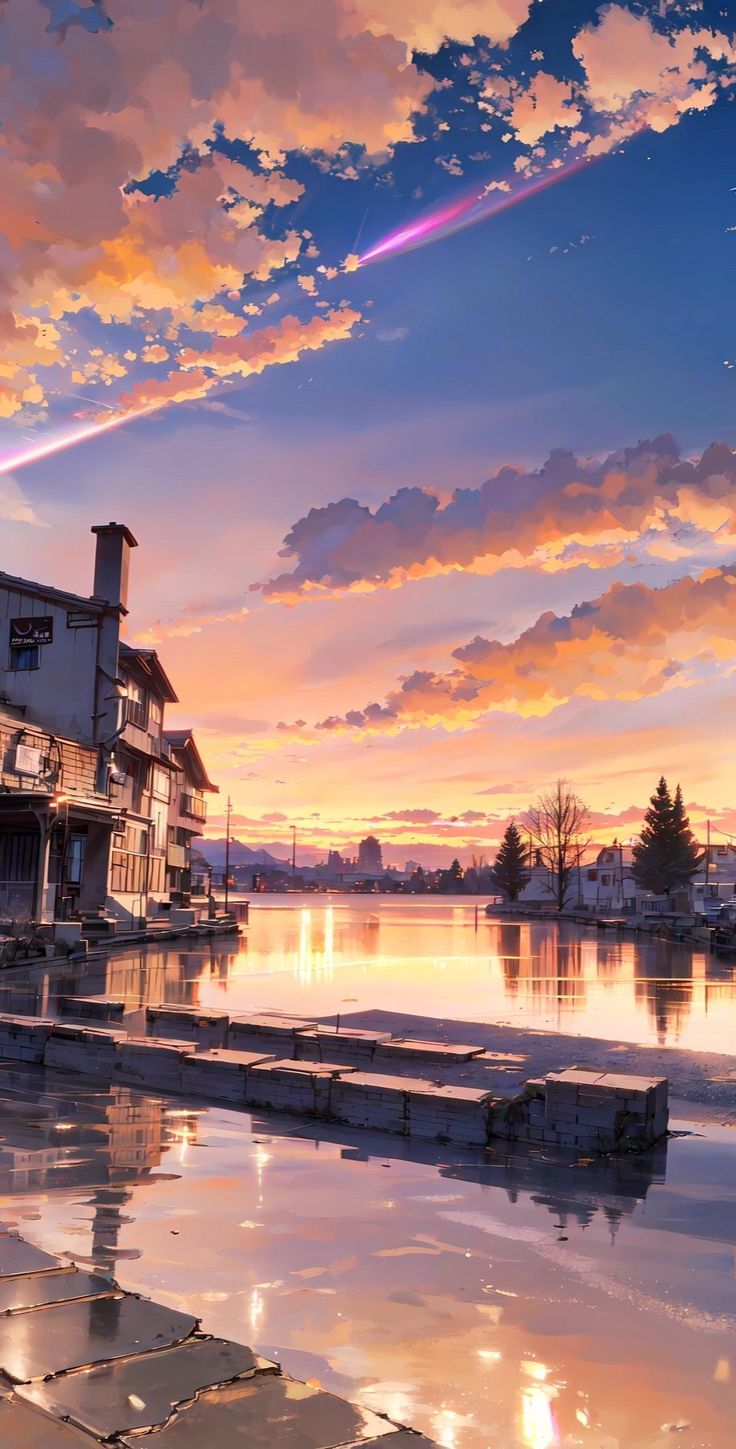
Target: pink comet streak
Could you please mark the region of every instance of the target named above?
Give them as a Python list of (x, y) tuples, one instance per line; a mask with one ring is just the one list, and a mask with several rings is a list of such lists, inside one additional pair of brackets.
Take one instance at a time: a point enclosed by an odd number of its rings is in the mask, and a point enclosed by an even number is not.
[(141, 417), (146, 416), (164, 406), (163, 401), (138, 410), (119, 414), (86, 424), (78, 428), (67, 429), (33, 443), (26, 447), (0, 453), (0, 476), (16, 471), (33, 463), (38, 462), (85, 441), (118, 428)]
[(519, 186), (515, 191), (506, 192), (497, 190), (484, 196), (476, 194), (430, 212), (415, 222), (388, 234), (359, 257), (360, 266), (408, 251), (455, 234), (460, 231), (499, 214), (544, 191), (590, 164), (588, 158), (580, 158)]

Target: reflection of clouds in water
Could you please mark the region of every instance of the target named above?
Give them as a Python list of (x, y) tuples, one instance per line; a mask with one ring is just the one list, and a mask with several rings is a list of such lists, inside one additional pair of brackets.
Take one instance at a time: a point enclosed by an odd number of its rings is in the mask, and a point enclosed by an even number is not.
[(714, 1314), (690, 1304), (672, 1302), (645, 1292), (618, 1280), (598, 1267), (594, 1260), (568, 1250), (553, 1242), (541, 1231), (505, 1223), (498, 1219), (472, 1212), (443, 1212), (441, 1216), (452, 1222), (475, 1228), (491, 1236), (526, 1243), (542, 1258), (569, 1274), (574, 1274), (583, 1280), (587, 1286), (625, 1303), (638, 1311), (649, 1312), (665, 1317), (677, 1324), (700, 1332), (723, 1335), (736, 1333), (736, 1315)]

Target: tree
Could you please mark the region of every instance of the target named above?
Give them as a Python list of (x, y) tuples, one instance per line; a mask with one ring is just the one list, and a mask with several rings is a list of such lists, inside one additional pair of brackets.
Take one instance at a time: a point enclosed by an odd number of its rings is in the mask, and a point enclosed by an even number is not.
[(496, 857), (492, 874), (494, 886), (503, 893), (509, 901), (515, 902), (529, 879), (528, 852), (516, 823), (513, 819), (507, 827)]
[(538, 858), (551, 874), (558, 911), (564, 910), (575, 870), (579, 865), (582, 854), (590, 842), (585, 834), (589, 819), (587, 807), (573, 789), (569, 781), (560, 778), (551, 790), (541, 794), (526, 818), (525, 825), (535, 845)]
[(460, 893), (462, 889), (463, 879), (463, 871), (459, 861), (456, 857), (452, 862), (449, 870), (442, 870), (439, 875), (439, 889), (441, 893)]
[(654, 893), (669, 895), (672, 890), (688, 886), (702, 861), (702, 855), (692, 834), (684, 807), (681, 789), (677, 784), (674, 801), (665, 778), (661, 776), (645, 816), (645, 823), (633, 850), (633, 874), (637, 885)]

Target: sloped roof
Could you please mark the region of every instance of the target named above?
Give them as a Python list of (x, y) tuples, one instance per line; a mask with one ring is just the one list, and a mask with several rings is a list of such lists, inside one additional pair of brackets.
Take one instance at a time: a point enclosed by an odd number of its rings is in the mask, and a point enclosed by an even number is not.
[(184, 756), (189, 774), (197, 788), (214, 793), (219, 793), (219, 787), (210, 780), (202, 758), (198, 750), (191, 728), (180, 730), (164, 730), (164, 739), (174, 753)]

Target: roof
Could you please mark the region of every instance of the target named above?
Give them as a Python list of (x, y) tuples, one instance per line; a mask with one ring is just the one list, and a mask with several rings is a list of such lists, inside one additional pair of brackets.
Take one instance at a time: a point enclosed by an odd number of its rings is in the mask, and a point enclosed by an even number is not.
[(192, 729), (164, 731), (164, 738), (173, 752), (184, 756), (191, 777), (197, 788), (214, 793), (219, 793), (219, 787), (211, 782), (208, 775), (203, 761), (195, 742)]
[(118, 609), (101, 600), (75, 594), (16, 576), (12, 576), (0, 571), (0, 586), (21, 593), (25, 593), (63, 605), (71, 605), (97, 615), (109, 612), (112, 607), (116, 613)]
[(138, 664), (141, 670), (151, 681), (164, 700), (170, 703), (178, 703), (178, 698), (156, 652), (151, 649), (136, 648), (121, 642), (119, 648), (119, 660), (128, 664)]

